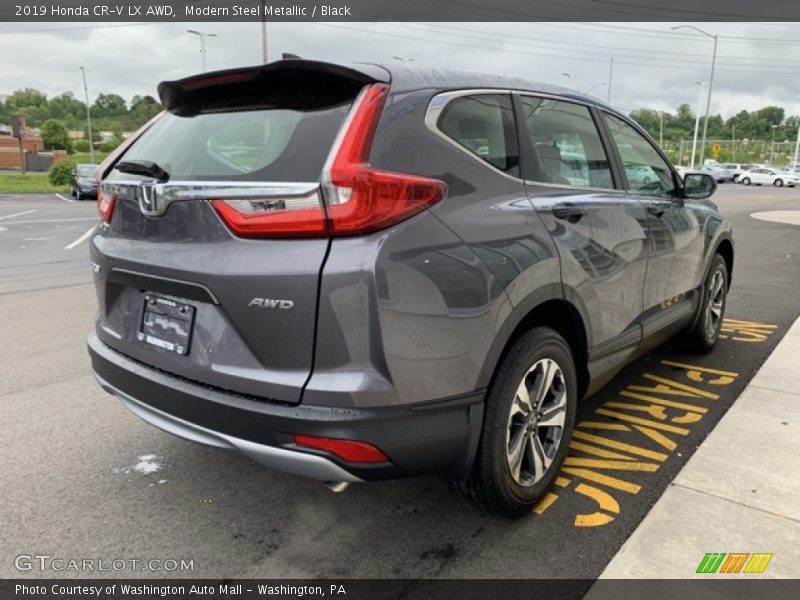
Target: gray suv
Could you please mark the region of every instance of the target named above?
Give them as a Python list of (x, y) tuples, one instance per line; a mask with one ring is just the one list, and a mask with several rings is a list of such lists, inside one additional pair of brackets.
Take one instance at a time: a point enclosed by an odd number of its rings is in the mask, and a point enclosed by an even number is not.
[(158, 85), (165, 111), (100, 165), (98, 206), (102, 221), (91, 238), (91, 258), (99, 306), (95, 330), (87, 342), (97, 382), (142, 419), (185, 439), (242, 452), (269, 467), (326, 481), (337, 491), (349, 483), (438, 472), (452, 480), (483, 508), (506, 514), (524, 514), (548, 490), (567, 451), (578, 404), (632, 360), (677, 333), (702, 352), (717, 342), (733, 263), (731, 228), (708, 199), (717, 184), (705, 174), (690, 174), (682, 181), (657, 146), (634, 122), (601, 102), (560, 88), (492, 75), (365, 64), (345, 65), (286, 59), (264, 66), (208, 73)]

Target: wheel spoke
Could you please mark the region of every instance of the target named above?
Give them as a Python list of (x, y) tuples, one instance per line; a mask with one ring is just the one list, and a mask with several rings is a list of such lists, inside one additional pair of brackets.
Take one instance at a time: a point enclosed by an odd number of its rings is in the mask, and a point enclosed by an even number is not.
[(549, 360), (545, 360), (541, 362), (542, 368), (541, 372), (537, 378), (537, 382), (533, 399), (533, 406), (536, 410), (540, 410), (552, 385), (557, 369), (555, 363)]
[(520, 427), (511, 440), (507, 452), (508, 463), (512, 475), (516, 482), (520, 482), (520, 474), (522, 462), (524, 455), (525, 447), (527, 444), (527, 435), (525, 427)]
[(545, 468), (543, 460), (544, 455), (535, 432), (533, 432), (526, 436), (527, 441), (525, 450), (531, 470), (534, 482), (541, 478), (544, 472)]
[(526, 384), (526, 380), (524, 378), (517, 390), (511, 411), (511, 416), (518, 414), (528, 415), (533, 409)]
[(562, 389), (556, 398), (556, 402), (543, 408), (542, 415), (538, 422), (538, 427), (558, 427), (563, 428), (566, 414), (566, 392)]

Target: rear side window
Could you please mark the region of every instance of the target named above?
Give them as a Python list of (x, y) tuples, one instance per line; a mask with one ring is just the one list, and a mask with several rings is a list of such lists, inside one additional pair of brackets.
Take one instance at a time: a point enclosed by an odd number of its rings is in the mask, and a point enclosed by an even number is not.
[(519, 159), (512, 105), (510, 96), (499, 94), (478, 94), (456, 98), (448, 103), (438, 120), (438, 128), (458, 144), (499, 170), (514, 177), (519, 177)]
[(652, 144), (632, 126), (620, 119), (610, 114), (605, 114), (606, 121), (619, 151), (630, 189), (639, 193), (661, 196), (671, 195), (675, 188), (671, 169)]
[(573, 103), (529, 96), (521, 96), (522, 112), (521, 118), (526, 136), (532, 149), (531, 179), (540, 182), (590, 188), (613, 188), (614, 186), (608, 159), (592, 115), (587, 107)]
[[(152, 160), (169, 173), (171, 180), (193, 180), (313, 182), (319, 179), (325, 161), (340, 127), (350, 107), (350, 103), (331, 107), (307, 109), (270, 108), (224, 112), (203, 112), (185, 115), (166, 113), (125, 153), (123, 160)], [(131, 175), (116, 173), (115, 179), (136, 178)]]

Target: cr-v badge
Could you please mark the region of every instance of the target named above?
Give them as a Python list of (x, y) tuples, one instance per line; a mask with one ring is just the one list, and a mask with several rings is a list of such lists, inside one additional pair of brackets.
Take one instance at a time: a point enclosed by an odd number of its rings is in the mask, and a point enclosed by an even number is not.
[(282, 310), (292, 309), (294, 305), (293, 301), (289, 300), (281, 299), (257, 298), (253, 298), (248, 305), (250, 307), (256, 307), (274, 309), (284, 309)]

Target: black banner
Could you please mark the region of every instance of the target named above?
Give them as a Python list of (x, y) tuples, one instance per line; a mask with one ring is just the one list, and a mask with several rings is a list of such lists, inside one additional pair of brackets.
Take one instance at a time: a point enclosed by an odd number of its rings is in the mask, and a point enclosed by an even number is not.
[(185, 579), (163, 580), (64, 579), (60, 580), (0, 580), (0, 595), (1, 599), (72, 600), (92, 599), (107, 600), (182, 600), (195, 598), (252, 600), (266, 598), (281, 600), (304, 598), (339, 598), (351, 600), (495, 600), (567, 600), (585, 598), (589, 600), (625, 600), (629, 599), (666, 600), (739, 599), (768, 598), (772, 600), (793, 600), (800, 596), (800, 580), (777, 580), (733, 578), (727, 579), (712, 575), (708, 579), (692, 580), (466, 580), (462, 579), (426, 580), (252, 580), (193, 580)]
[(748, 0), (729, 0), (723, 4), (716, 0), (551, 0), (332, 0), (325, 2), (302, 0), (8, 0), (1, 0), (0, 21), (15, 22), (162, 22), (185, 21), (418, 21), (478, 22), (497, 21), (727, 21), (760, 22), (800, 20), (800, 3), (795, 0), (772, 0), (755, 3)]

